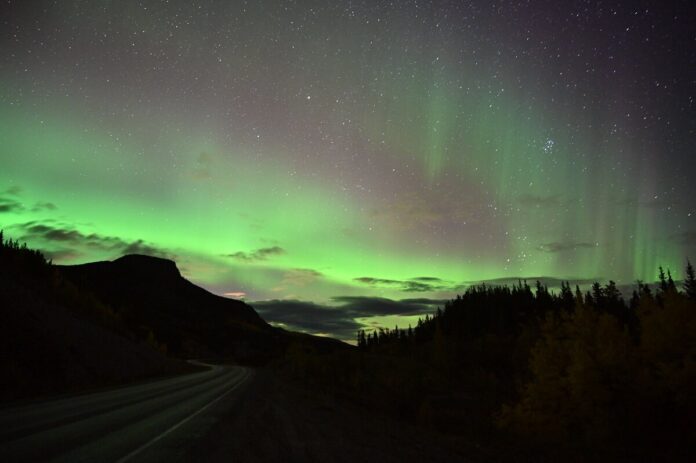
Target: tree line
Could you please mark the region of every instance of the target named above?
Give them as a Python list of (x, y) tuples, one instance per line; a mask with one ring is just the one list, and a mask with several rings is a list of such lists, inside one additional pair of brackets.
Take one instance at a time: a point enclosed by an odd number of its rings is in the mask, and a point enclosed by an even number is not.
[(577, 284), (573, 291), (568, 281), (562, 281), (559, 292), (550, 291), (547, 286), (536, 280), (535, 290), (525, 281), (521, 280), (511, 286), (475, 285), (445, 304), (444, 310), (438, 307), (434, 314), (419, 318), (415, 327), (402, 328), (378, 328), (371, 331), (361, 330), (357, 331), (357, 345), (360, 349), (372, 351), (386, 345), (408, 345), (425, 343), (433, 340), (438, 331), (447, 336), (478, 336), (484, 334), (510, 335), (518, 333), (526, 324), (540, 321), (548, 314), (569, 314), (579, 307), (589, 307), (598, 312), (612, 315), (635, 336), (638, 336), (638, 310), (642, 300), (650, 300), (663, 307), (668, 294), (680, 294), (689, 300), (696, 301), (696, 277), (693, 265), (688, 260), (681, 292), (672, 277), (671, 272), (660, 267), (655, 291), (651, 286), (639, 280), (627, 303), (613, 280), (603, 285), (596, 281), (584, 293)]
[[(593, 284), (585, 291), (564, 281), (557, 292), (538, 282), (532, 286), (523, 280), (511, 286), (475, 285), (418, 321), (415, 327), (357, 331), (357, 355), (344, 355), (342, 359), (303, 357), (304, 377), (371, 406), (448, 433), (462, 434), (479, 442), (493, 441), (492, 447), (503, 448), (513, 439), (522, 447), (560, 451), (552, 459), (573, 453), (594, 460), (625, 460), (633, 458), (660, 458), (683, 459), (696, 436), (696, 277), (693, 265), (687, 261), (683, 281), (675, 282), (670, 271), (659, 268), (654, 285), (639, 281), (626, 299), (614, 281)], [(500, 436), (508, 436), (501, 447)]]

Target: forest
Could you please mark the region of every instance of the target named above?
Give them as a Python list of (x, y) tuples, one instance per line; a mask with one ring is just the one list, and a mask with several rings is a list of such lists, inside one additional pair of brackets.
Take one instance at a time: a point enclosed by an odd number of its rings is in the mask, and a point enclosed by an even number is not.
[[(586, 292), (565, 282), (557, 293), (538, 282), (532, 286), (523, 280), (512, 286), (474, 285), (413, 327), (357, 332), (357, 349), (329, 349), (294, 336), (266, 368), (311, 391), (355, 405), (369, 414), (384, 414), (444, 436), (476, 460), (493, 461), (688, 461), (693, 454), (696, 429), (696, 276), (692, 264), (687, 261), (683, 281), (675, 282), (669, 270), (658, 269), (656, 283), (638, 282), (626, 301), (614, 282), (594, 283)], [(90, 329), (104, 341), (115, 332), (144, 346), (132, 355), (141, 359), (152, 357), (148, 370), (129, 372), (133, 378), (151, 371), (175, 371), (182, 368), (153, 356), (167, 353), (149, 329), (134, 330), (120, 313), (70, 282), (39, 252), (10, 239), (5, 240), (0, 232), (0, 297), (5, 330), (2, 353), (3, 370), (10, 372), (0, 384), (2, 393), (50, 390), (70, 386), (68, 352), (78, 351), (82, 346), (68, 339), (56, 339), (49, 351), (34, 338), (21, 337), (23, 332), (46, 336), (52, 323), (69, 325), (57, 315), (67, 307), (72, 315), (91, 322)], [(103, 353), (86, 342), (83, 357), (113, 354), (107, 349)], [(125, 372), (102, 372), (97, 384)], [(85, 337), (87, 326), (73, 331)], [(38, 382), (35, 373), (43, 371), (47, 374)], [(19, 304), (16, 311), (7, 311), (9, 304)], [(114, 343), (112, 350), (130, 345)], [(58, 341), (70, 344), (64, 350)]]
[(692, 263), (687, 263), (684, 281), (676, 284), (669, 271), (659, 270), (657, 282), (651, 285), (639, 281), (627, 302), (612, 280), (605, 284), (595, 283), (585, 292), (564, 283), (557, 293), (537, 282), (533, 289), (524, 280), (511, 287), (481, 285), (471, 287), (431, 315), (419, 320), (416, 327), (357, 332), (358, 351), (322, 355), (298, 349), (289, 349), (285, 372), (310, 387), (354, 401), (377, 413), (384, 413), (425, 426), (465, 444), (474, 442), (484, 460), (573, 460), (648, 461), (656, 459), (689, 460), (696, 437), (696, 280)]

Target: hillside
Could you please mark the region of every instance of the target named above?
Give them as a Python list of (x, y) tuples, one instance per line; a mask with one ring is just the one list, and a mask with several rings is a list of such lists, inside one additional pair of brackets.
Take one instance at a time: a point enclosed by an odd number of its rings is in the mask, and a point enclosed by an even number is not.
[(624, 300), (613, 280), (604, 285), (596, 283), (585, 293), (563, 282), (560, 293), (554, 293), (538, 281), (534, 291), (525, 281), (511, 286), (472, 286), (413, 327), (358, 332), (358, 350), (329, 355), (309, 355), (291, 350), (282, 366), (288, 378), (297, 379), (305, 390), (317, 389), (340, 399), (348, 398), (374, 413), (381, 411), (415, 425), (422, 425), (449, 437), (463, 448), (474, 441), (483, 453), (483, 461), (693, 461), (696, 418), (696, 270), (688, 263), (682, 288), (660, 267), (657, 289), (639, 282), (629, 301)]
[(257, 362), (272, 355), (281, 345), (280, 334), (258, 316), (252, 308), (242, 302), (214, 295), (184, 279), (173, 261), (141, 255), (128, 255), (111, 262), (99, 262), (73, 266), (58, 266), (58, 270), (83, 291), (90, 292), (113, 307), (124, 322), (133, 330), (149, 336), (150, 331), (158, 344), (171, 355), (179, 357), (230, 357), (243, 362)]
[(141, 255), (128, 255), (111, 262), (97, 262), (74, 266), (50, 265), (41, 253), (0, 237), (0, 367), (4, 373), (0, 385), (3, 401), (123, 383), (156, 375), (171, 374), (191, 370), (183, 359), (204, 358), (258, 366), (281, 356), (291, 343), (320, 352), (350, 348), (346, 344), (333, 340), (289, 332), (270, 326), (249, 306), (242, 302), (214, 295), (183, 278), (174, 261)]
[(174, 374), (188, 371), (192, 368), (183, 362), (168, 358), (152, 344), (130, 332), (107, 306), (87, 294), (81, 293), (44, 260), (40, 254), (9, 241), (0, 243), (0, 358), (0, 400), (7, 401), (119, 384), (160, 375)]

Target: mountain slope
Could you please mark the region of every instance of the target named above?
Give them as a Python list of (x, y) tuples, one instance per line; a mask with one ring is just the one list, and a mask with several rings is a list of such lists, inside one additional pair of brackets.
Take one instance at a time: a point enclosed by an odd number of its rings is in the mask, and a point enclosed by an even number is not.
[(167, 357), (152, 344), (130, 332), (108, 307), (88, 294), (82, 293), (46, 262), (40, 253), (19, 246), (14, 242), (0, 240), (0, 372), (0, 398), (2, 402), (125, 383), (158, 375), (173, 374), (192, 370), (188, 364)]
[(285, 343), (283, 333), (267, 324), (251, 307), (240, 301), (229, 299), (215, 295), (195, 285), (182, 277), (173, 261), (141, 255), (127, 255), (114, 261), (99, 262), (73, 266), (58, 266), (59, 271), (82, 290), (93, 293), (99, 299), (109, 304), (131, 329), (147, 333), (151, 331), (158, 344), (165, 345), (170, 354), (182, 357), (202, 357), (217, 356), (230, 357), (245, 363), (261, 362), (273, 356)]

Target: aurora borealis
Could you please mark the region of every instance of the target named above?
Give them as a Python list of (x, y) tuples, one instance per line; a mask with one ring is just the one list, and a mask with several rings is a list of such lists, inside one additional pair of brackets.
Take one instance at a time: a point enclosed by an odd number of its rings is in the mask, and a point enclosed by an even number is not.
[(688, 1), (646, 2), (562, 2), (192, 1), (7, 1), (1, 6), (0, 105), (0, 227), (62, 263), (81, 263), (137, 252), (175, 258), (186, 277), (216, 293), (249, 300), (266, 319), (298, 329), (350, 338), (359, 326), (405, 324), (474, 282), (523, 278), (567, 279), (578, 283), (611, 278), (624, 285), (639, 279), (653, 282), (660, 264), (679, 278), (687, 257), (696, 260), (696, 51), (695, 12)]

